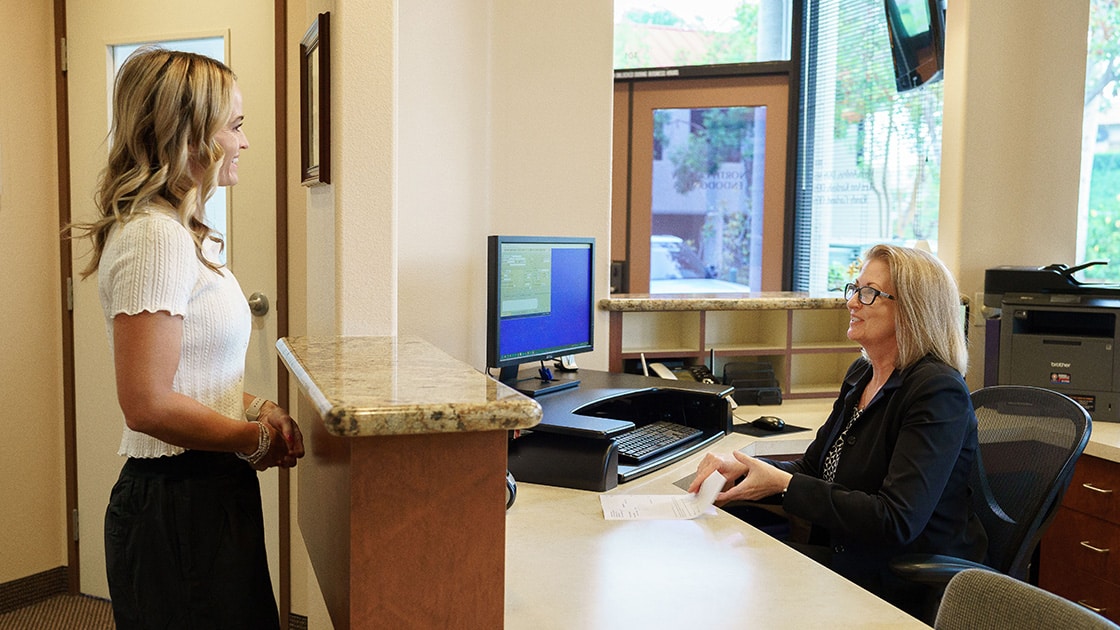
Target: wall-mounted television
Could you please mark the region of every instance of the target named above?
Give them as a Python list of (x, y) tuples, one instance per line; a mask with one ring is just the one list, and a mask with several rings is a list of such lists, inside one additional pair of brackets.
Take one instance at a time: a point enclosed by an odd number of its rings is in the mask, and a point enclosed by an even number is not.
[(938, 80), (942, 77), (944, 63), (945, 31), (945, 0), (884, 0), (897, 89), (901, 93)]
[[(499, 368), (498, 380), (532, 396), (578, 385), (579, 380), (571, 378), (554, 379), (544, 361), (593, 350), (594, 328), (594, 239), (589, 237), (554, 237), (490, 235), (488, 239), (487, 274), (487, 368)], [(540, 369), (528, 378), (519, 375), (520, 365), (540, 361)]]

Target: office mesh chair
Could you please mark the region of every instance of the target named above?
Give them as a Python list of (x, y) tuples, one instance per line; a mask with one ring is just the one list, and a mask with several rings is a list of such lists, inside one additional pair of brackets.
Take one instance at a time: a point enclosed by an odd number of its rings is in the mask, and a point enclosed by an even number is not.
[(979, 447), (971, 476), (972, 504), (987, 533), (989, 541), (987, 566), (947, 555), (907, 554), (892, 559), (891, 568), (895, 574), (911, 581), (928, 584), (940, 592), (954, 575), (967, 568), (994, 570), (1026, 582), (1034, 550), (1054, 516), (1071, 479), (1076, 461), (1084, 449), (1091, 430), (1091, 418), (1082, 406), (1065, 395), (1038, 387), (1000, 385), (982, 388), (971, 394), (978, 422)]
[(1118, 626), (1089, 609), (1041, 589), (1006, 575), (986, 570), (966, 569), (952, 578), (945, 590), (934, 624), (935, 630), (1034, 630), (1038, 628), (1050, 628), (1066, 630), (1120, 630)]

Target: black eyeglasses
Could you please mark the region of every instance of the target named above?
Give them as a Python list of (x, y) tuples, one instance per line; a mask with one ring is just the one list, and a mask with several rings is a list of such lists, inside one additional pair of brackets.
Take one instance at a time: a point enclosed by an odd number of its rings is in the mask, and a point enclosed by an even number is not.
[(853, 283), (848, 283), (844, 289), (844, 296), (846, 300), (850, 300), (854, 295), (858, 295), (859, 302), (864, 305), (872, 305), (875, 301), (877, 297), (882, 296), (888, 299), (894, 300), (898, 299), (894, 296), (870, 286), (859, 287)]

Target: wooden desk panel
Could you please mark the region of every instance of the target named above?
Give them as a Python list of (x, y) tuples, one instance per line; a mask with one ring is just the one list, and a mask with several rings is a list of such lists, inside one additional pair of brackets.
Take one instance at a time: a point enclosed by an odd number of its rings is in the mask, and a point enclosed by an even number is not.
[(503, 614), (505, 535), (505, 431), (351, 438), (328, 435), (321, 422), (312, 422), (308, 456), (299, 465), (299, 522), (334, 628), (501, 628)]

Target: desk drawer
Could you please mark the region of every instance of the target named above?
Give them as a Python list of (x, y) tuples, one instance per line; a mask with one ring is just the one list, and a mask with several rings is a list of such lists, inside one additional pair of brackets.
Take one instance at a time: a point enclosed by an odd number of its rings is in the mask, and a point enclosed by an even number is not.
[(1114, 523), (1120, 523), (1120, 464), (1104, 460), (1091, 456), (1081, 456), (1078, 461), (1072, 481), (1063, 500), (1063, 505)]
[(1050, 565), (1065, 565), (1116, 584), (1120, 584), (1120, 526), (1062, 506), (1046, 534), (1041, 548), (1040, 571), (1045, 571)]
[(1098, 612), (1115, 623), (1120, 623), (1120, 587), (1074, 568), (1069, 563), (1049, 562), (1043, 560), (1040, 566), (1040, 586), (1046, 590)]

